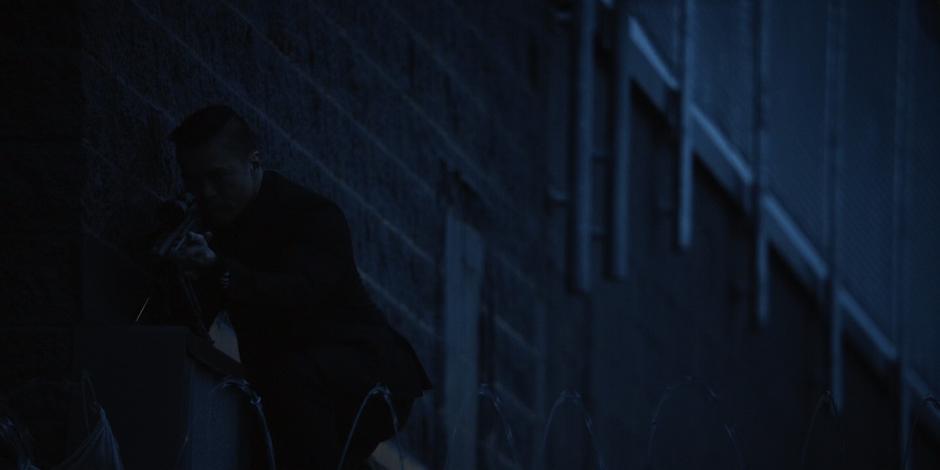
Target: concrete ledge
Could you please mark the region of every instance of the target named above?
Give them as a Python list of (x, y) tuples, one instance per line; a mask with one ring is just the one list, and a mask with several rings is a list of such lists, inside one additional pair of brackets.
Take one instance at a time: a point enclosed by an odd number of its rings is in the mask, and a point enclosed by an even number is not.
[(629, 22), (629, 37), (633, 47), (629, 52), (630, 73), (633, 79), (651, 100), (657, 108), (672, 120), (677, 116), (679, 83), (657, 51), (645, 31), (635, 19), (631, 18)]
[(808, 238), (796, 224), (791, 217), (779, 203), (774, 196), (768, 194), (762, 197), (761, 208), (765, 218), (768, 235), (770, 242), (778, 251), (794, 271), (799, 279), (820, 299), (824, 299), (825, 287), (829, 275), (827, 265)]
[(844, 322), (845, 328), (844, 332), (866, 358), (879, 376), (884, 380), (888, 380), (898, 363), (898, 351), (892, 341), (885, 335), (881, 331), (869, 315), (849, 292), (840, 286), (835, 294), (839, 309), (844, 313)]
[(740, 153), (710, 119), (693, 103), (689, 109), (691, 120), (690, 136), (692, 140), (693, 152), (710, 171), (745, 212), (751, 215), (752, 207), (751, 191), (754, 177), (751, 170)]

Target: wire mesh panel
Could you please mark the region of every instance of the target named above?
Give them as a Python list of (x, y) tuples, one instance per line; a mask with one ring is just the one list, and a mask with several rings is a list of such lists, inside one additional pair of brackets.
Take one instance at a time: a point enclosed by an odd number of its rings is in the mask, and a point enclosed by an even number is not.
[(753, 30), (754, 12), (757, 7), (753, 2), (745, 0), (692, 1), (689, 17), (690, 51), (692, 55), (692, 69), (688, 73), (694, 101), (717, 125), (722, 132), (743, 155), (748, 155), (752, 134), (754, 102), (754, 51)]
[(763, 23), (767, 38), (766, 51), (768, 68), (767, 81), (764, 85), (764, 94), (767, 106), (765, 124), (769, 135), (763, 145), (770, 189), (818, 249), (825, 246), (826, 165), (824, 159), (825, 132), (827, 3), (814, 0), (796, 0), (784, 2), (767, 2)]
[[(937, 88), (940, 83), (940, 30), (931, 30), (929, 21), (918, 25), (913, 58), (910, 133), (911, 168), (909, 179), (911, 200), (910, 221), (910, 315), (905, 327), (905, 338), (911, 364), (927, 379), (933, 391), (940, 390), (940, 340), (940, 246), (940, 153), (940, 135), (937, 131), (940, 120), (940, 93)], [(940, 14), (935, 18), (940, 22)]]
[(839, 164), (837, 216), (837, 257), (838, 269), (846, 286), (890, 338), (894, 338), (894, 322), (891, 315), (893, 211), (894, 143), (897, 43), (897, 8), (894, 2), (861, 1), (847, 2), (845, 14), (845, 57), (844, 114), (842, 131), (843, 161)]

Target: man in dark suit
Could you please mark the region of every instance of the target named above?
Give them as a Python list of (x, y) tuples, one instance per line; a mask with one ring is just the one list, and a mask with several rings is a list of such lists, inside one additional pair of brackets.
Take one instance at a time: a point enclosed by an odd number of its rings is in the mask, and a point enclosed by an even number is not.
[[(333, 201), (290, 181), (277, 172), (263, 169), (251, 130), (243, 119), (226, 106), (211, 106), (191, 114), (171, 134), (187, 191), (194, 195), (206, 232), (192, 231), (175, 254), (175, 260), (199, 277), (195, 286), (209, 325), (219, 309), (227, 310), (238, 339), (240, 357), (249, 380), (263, 397), (279, 469), (336, 469), (352, 422), (362, 400), (377, 382), (389, 387), (400, 425), (407, 419), (413, 401), (432, 386), (413, 349), (401, 335), (394, 331), (366, 292), (355, 264), (349, 229), (344, 213)], [(380, 442), (394, 435), (393, 424), (385, 402), (377, 396), (364, 411), (345, 460), (349, 468), (359, 468)]]

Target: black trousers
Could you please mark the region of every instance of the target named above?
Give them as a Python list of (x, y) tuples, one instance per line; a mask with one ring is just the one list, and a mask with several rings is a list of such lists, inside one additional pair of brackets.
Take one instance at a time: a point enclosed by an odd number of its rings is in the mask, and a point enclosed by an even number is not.
[[(278, 470), (330, 470), (338, 468), (342, 453), (357, 413), (370, 389), (364, 380), (358, 384), (350, 378), (356, 375), (347, 368), (340, 373), (324, 372), (308, 354), (281, 365), (261, 389), (262, 401), (272, 439)], [(363, 408), (345, 456), (343, 468), (357, 470), (361, 469), (378, 444), (394, 436), (395, 428), (388, 404), (382, 395), (374, 395)], [(393, 396), (391, 402), (400, 428), (405, 426), (415, 398)], [(335, 349), (328, 354), (337, 354)]]

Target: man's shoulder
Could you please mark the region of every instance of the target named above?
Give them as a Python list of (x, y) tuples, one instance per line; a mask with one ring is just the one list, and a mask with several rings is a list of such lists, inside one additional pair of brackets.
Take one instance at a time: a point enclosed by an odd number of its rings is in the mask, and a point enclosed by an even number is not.
[(276, 192), (276, 202), (278, 209), (292, 215), (308, 217), (314, 216), (329, 217), (342, 216), (342, 210), (338, 204), (326, 196), (298, 183), (275, 171), (269, 170), (264, 178), (272, 178)]

